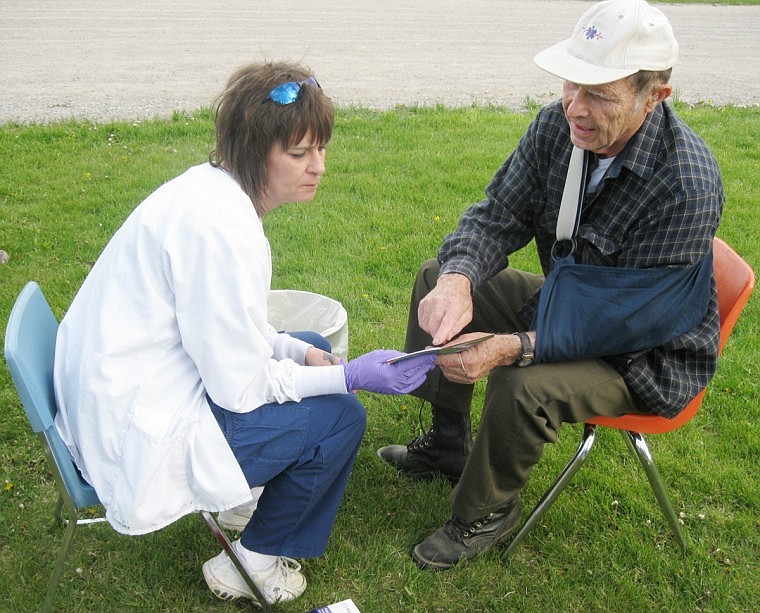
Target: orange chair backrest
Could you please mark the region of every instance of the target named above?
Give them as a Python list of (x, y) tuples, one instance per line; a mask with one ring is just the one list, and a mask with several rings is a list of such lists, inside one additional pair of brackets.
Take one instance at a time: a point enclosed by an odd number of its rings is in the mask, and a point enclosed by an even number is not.
[(723, 350), (736, 322), (745, 306), (754, 287), (755, 277), (753, 270), (730, 246), (719, 238), (714, 238), (714, 268), (717, 286), (721, 327), (720, 350)]
[[(755, 278), (753, 270), (727, 243), (716, 237), (714, 241), (713, 257), (720, 316), (720, 339), (719, 350), (722, 352), (737, 320), (748, 300), (754, 286)], [(601, 416), (588, 421), (588, 423), (624, 430), (629, 430), (642, 433), (662, 433), (676, 429), (691, 420), (701, 405), (706, 389), (703, 389), (687, 406), (679, 415), (672, 419), (665, 418), (658, 415), (630, 414), (618, 418)]]

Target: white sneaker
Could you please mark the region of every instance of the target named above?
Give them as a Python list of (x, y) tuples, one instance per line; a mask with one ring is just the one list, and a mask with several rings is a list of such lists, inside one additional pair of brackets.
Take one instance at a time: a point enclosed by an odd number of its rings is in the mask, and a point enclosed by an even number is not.
[[(306, 581), (304, 575), (300, 572), (301, 566), (293, 559), (280, 556), (271, 568), (258, 572), (250, 572), (251, 578), (269, 603), (284, 602), (294, 600), (300, 596), (306, 590)], [(238, 598), (248, 598), (252, 600), (254, 605), (261, 606), (225, 551), (222, 551), (219, 555), (205, 562), (203, 566), (203, 573), (207, 584), (216, 596), (224, 600), (230, 600)]]
[(227, 510), (220, 512), (216, 518), (221, 527), (227, 530), (242, 532), (246, 526), (257, 507), (258, 501), (264, 488), (262, 487), (251, 488), (252, 500)]

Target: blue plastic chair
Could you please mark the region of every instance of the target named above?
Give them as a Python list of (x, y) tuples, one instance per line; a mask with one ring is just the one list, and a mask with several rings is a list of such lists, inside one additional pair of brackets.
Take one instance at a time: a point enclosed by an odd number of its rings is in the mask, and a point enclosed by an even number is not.
[[(48, 586), (43, 611), (50, 611), (77, 525), (107, 521), (104, 516), (90, 519), (80, 517), (80, 510), (100, 505), (97, 493), (81, 476), (67, 448), (54, 425), (54, 420), (57, 410), (53, 386), (53, 370), (55, 346), (58, 323), (37, 283), (29, 282), (22, 290), (12, 309), (5, 335), (5, 358), (14, 383), (33, 431), (38, 435), (51, 471), (59, 490), (59, 498), (54, 512), (57, 523), (66, 526), (63, 541)], [(270, 606), (246, 571), (232, 548), (229, 540), (210, 512), (202, 511), (202, 516), (249, 586), (265, 611), (271, 610)]]

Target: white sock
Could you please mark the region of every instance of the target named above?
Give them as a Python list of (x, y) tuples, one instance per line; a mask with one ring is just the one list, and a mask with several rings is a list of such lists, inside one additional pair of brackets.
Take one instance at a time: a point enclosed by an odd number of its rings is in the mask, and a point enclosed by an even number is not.
[(277, 556), (255, 552), (244, 547), (238, 538), (232, 545), (236, 553), (249, 572), (259, 572), (267, 570), (275, 564), (279, 556)]

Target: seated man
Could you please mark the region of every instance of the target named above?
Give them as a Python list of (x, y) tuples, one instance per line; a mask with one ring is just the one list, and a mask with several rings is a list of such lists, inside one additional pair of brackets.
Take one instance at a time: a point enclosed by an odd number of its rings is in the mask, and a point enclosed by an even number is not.
[[(672, 92), (668, 81), (679, 50), (666, 16), (642, 0), (613, 0), (595, 5), (582, 16), (570, 38), (536, 55), (537, 66), (564, 80), (562, 99), (543, 108), (486, 189), (486, 198), (465, 211), (456, 230), (445, 239), (436, 258), (423, 264), (413, 290), (406, 344), (407, 351), (493, 331), (496, 336), (461, 353), (437, 357), (437, 367), (414, 394), (432, 403), (432, 428), (409, 444), (382, 447), (377, 455), (406, 475), (421, 477), (441, 475), (457, 483), (452, 495), (452, 516), (445, 524), (414, 548), (413, 557), (420, 567), (441, 570), (485, 552), (512, 533), (521, 520), (520, 492), (548, 442), (554, 442), (561, 423), (649, 410), (667, 417), (675, 417), (715, 374), (720, 327), (710, 252), (725, 198), (719, 168), (707, 145), (663, 102)], [(571, 242), (555, 238), (560, 206), (573, 148), (580, 149), (588, 179)], [(508, 257), (534, 239), (544, 276), (509, 269)], [(473, 443), (469, 426), (473, 383), (485, 376), (488, 380), (479, 432)], [(568, 286), (558, 268), (576, 275)], [(632, 305), (647, 305), (648, 315)], [(638, 276), (645, 283), (629, 283)]]

